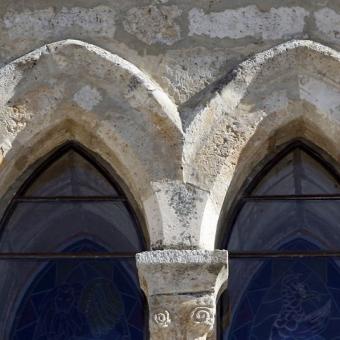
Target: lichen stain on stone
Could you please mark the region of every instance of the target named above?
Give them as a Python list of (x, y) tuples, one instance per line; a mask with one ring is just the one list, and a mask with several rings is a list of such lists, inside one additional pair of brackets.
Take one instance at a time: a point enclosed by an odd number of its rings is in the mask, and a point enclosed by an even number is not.
[(195, 187), (185, 187), (181, 186), (172, 188), (170, 193), (169, 204), (173, 209), (177, 217), (182, 224), (186, 226), (189, 224), (189, 220), (192, 215), (196, 215), (197, 193)]
[(175, 6), (146, 6), (148, 7), (133, 8), (129, 10), (123, 24), (126, 31), (135, 36), (140, 40), (149, 45), (157, 43), (171, 45), (181, 39), (180, 27), (174, 20), (181, 15), (181, 11)]
[(139, 79), (135, 76), (132, 76), (129, 82), (127, 88), (128, 86), (128, 91), (131, 92), (132, 92), (138, 88), (140, 84), (141, 84)]

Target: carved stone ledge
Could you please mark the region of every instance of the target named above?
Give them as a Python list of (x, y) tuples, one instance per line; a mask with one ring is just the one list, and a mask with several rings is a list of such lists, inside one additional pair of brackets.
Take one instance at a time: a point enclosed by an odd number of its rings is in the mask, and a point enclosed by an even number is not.
[(201, 250), (164, 250), (162, 251), (150, 251), (137, 254), (137, 264), (141, 285), (148, 299), (150, 315), (149, 325), (151, 339), (198, 340), (203, 340), (214, 334), (216, 309), (216, 302), (219, 295), (226, 287), (228, 274), (228, 251), (220, 250), (211, 251)]

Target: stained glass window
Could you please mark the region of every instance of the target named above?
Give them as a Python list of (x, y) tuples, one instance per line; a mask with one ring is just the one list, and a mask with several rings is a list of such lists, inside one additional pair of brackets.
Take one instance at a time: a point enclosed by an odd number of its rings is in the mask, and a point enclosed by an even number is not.
[[(43, 340), (66, 339), (79, 340), (144, 339), (144, 308), (142, 295), (138, 287), (138, 278), (136, 274), (135, 262), (133, 258), (122, 260), (116, 259), (84, 260), (80, 259), (51, 261), (39, 272), (28, 289), (18, 309), (13, 325), (10, 340)], [(94, 243), (84, 240), (76, 243), (64, 250), (67, 252), (104, 252), (103, 248)]]
[[(21, 259), (14, 261), (1, 261), (0, 268), (3, 279), (3, 286), (9, 287), (8, 300), (11, 306), (13, 317), (7, 313), (2, 313), (11, 325), (7, 337), (12, 340), (71, 340), (146, 339), (146, 319), (143, 295), (139, 286), (134, 257), (136, 253), (145, 249), (142, 235), (131, 207), (125, 196), (113, 179), (108, 168), (99, 163), (95, 157), (77, 144), (70, 143), (62, 147), (41, 163), (16, 194), (1, 223), (2, 231), (0, 246), (2, 253), (16, 254)], [(26, 254), (28, 258), (20, 257), (20, 254)], [(10, 287), (16, 285), (15, 293)], [(8, 305), (3, 304), (8, 310)]]
[[(314, 150), (299, 142), (288, 147), (264, 167), (264, 171), (260, 173), (248, 187), (240, 201), (225, 246), (231, 253), (228, 290), (221, 299), (222, 323), (221, 335), (222, 339), (239, 340), (287, 339), (302, 340), (340, 340), (337, 326), (340, 320), (340, 261), (338, 257), (315, 255), (339, 249), (340, 233), (340, 205), (339, 180), (335, 169), (320, 155)], [(232, 257), (233, 253), (240, 256)]]
[[(231, 306), (235, 309), (229, 332), (224, 335), (225, 339), (237, 340), (246, 339), (258, 340), (267, 339), (293, 339), (332, 340), (338, 339), (338, 327), (340, 320), (340, 309), (339, 305), (340, 291), (340, 264), (338, 260), (329, 258), (311, 259), (306, 258), (302, 259), (275, 259), (260, 261), (244, 261), (236, 260), (232, 261), (231, 266), (239, 266), (251, 276), (251, 280), (246, 281), (247, 287), (245, 292), (237, 291), (234, 286), (236, 277), (230, 276), (231, 289), (229, 298)], [(287, 244), (281, 251), (289, 250), (293, 246), (300, 249), (313, 250), (317, 249), (314, 245), (302, 240), (297, 240)]]

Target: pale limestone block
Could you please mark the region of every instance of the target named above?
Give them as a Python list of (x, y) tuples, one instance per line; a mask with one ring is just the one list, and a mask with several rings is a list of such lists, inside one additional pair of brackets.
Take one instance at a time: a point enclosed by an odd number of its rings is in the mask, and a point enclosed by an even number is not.
[(211, 251), (201, 250), (164, 250), (162, 251), (150, 251), (137, 254), (137, 264), (141, 286), (147, 297), (149, 306), (150, 318), (149, 323), (151, 339), (198, 340), (203, 340), (210, 336), (214, 337), (214, 328), (216, 320), (216, 301), (221, 293), (226, 287), (228, 275), (228, 251), (220, 250)]

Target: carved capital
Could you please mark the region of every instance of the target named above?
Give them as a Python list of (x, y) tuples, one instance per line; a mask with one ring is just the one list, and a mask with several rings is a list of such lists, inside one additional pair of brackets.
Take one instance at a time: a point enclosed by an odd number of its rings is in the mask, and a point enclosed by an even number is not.
[(137, 254), (137, 264), (141, 285), (148, 299), (150, 314), (149, 326), (151, 339), (175, 339), (182, 340), (187, 339), (191, 340), (206, 339), (208, 335), (214, 334), (216, 309), (216, 300), (226, 286), (228, 274), (228, 258), (227, 251), (181, 250), (165, 250), (163, 251), (150, 251)]

